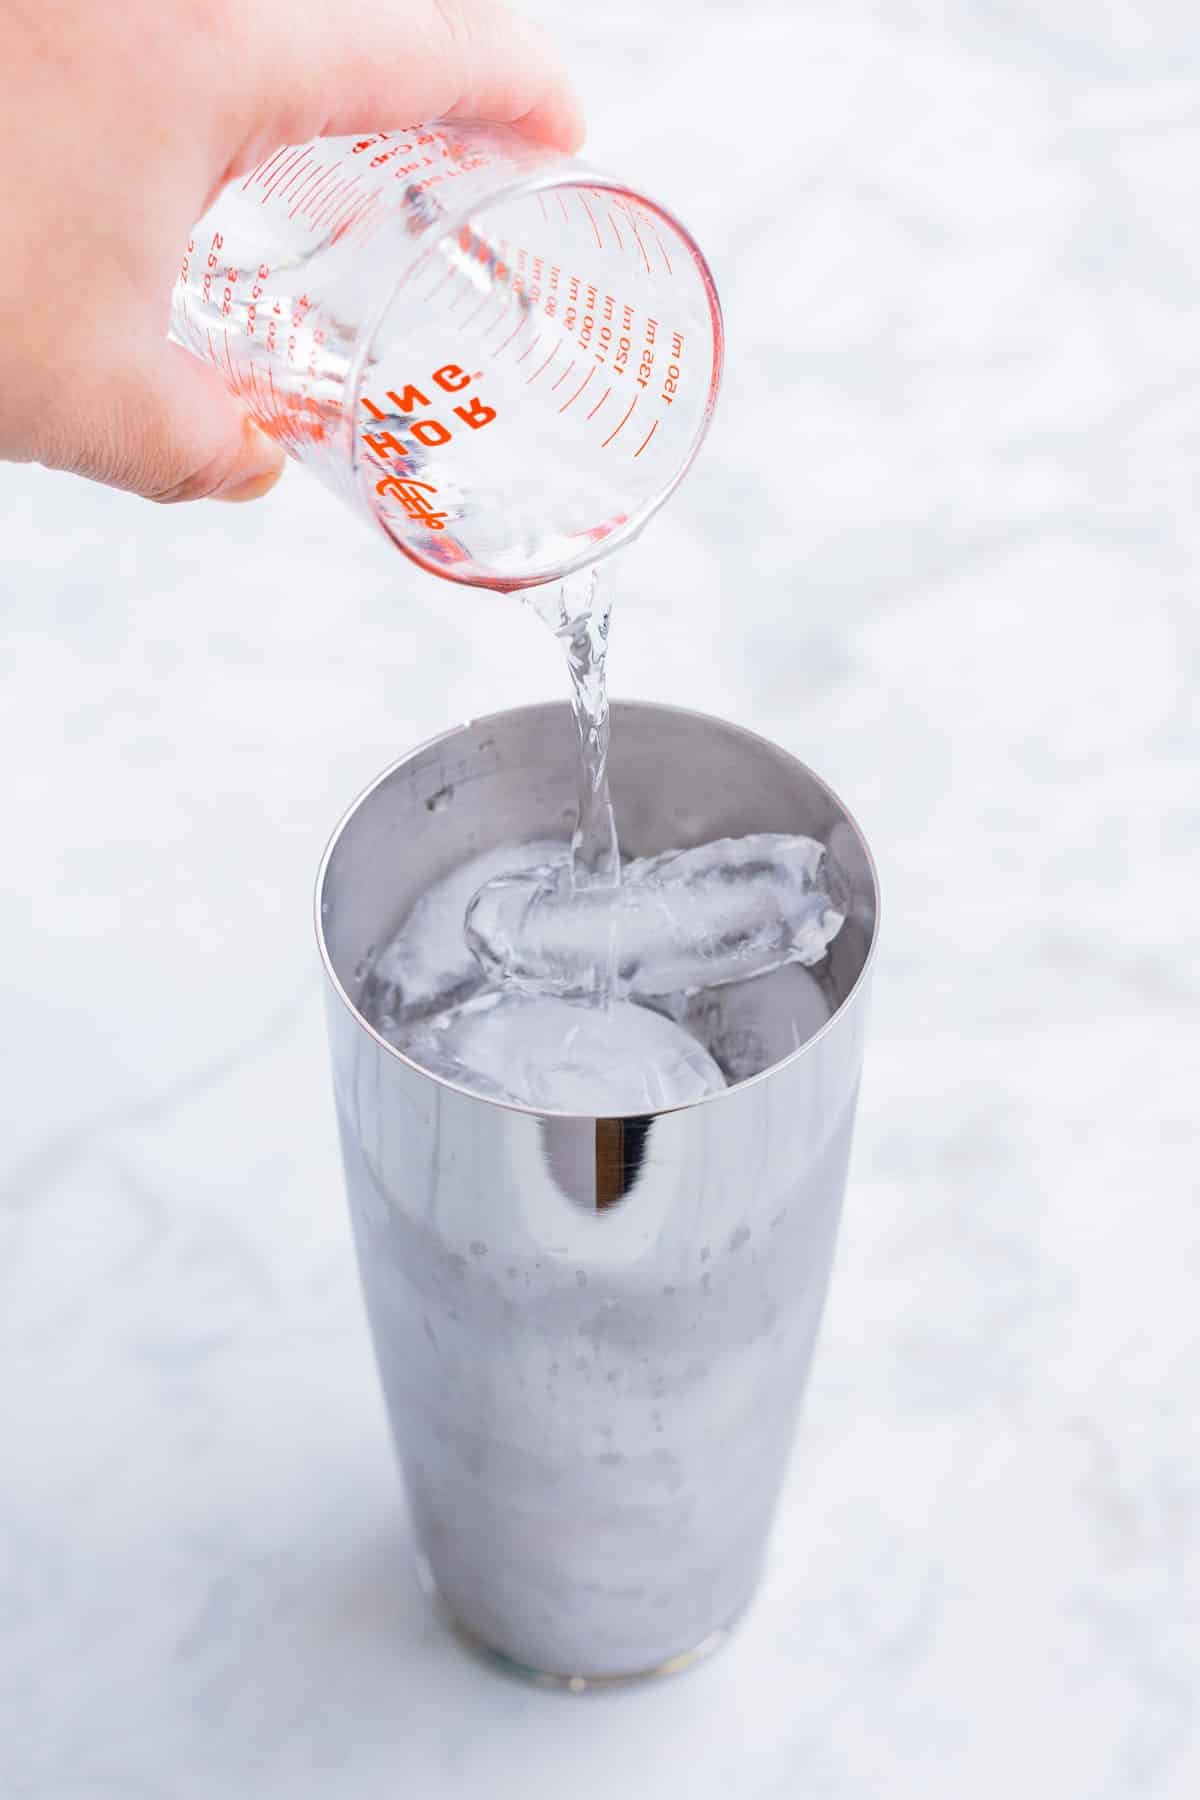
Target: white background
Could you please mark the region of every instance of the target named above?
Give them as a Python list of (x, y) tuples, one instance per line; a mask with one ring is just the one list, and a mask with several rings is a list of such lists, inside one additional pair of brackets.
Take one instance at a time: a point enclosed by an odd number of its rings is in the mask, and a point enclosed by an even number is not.
[(767, 1587), (733, 1647), (686, 1680), (582, 1701), (523, 1689), (469, 1660), (430, 1617), (409, 1576), (404, 1522), (352, 1268), (326, 1075), (309, 887), (324, 837), (352, 793), (403, 748), (465, 716), (564, 692), (554, 646), (518, 606), (422, 579), (296, 470), (262, 507), (168, 512), (37, 470), (0, 469), (3, 1075), (0, 1104), (0, 1790), (44, 1800), (523, 1798), (532, 1792), (920, 1800), (1184, 1800), (1200, 1787), (1198, 1605), (1200, 750), (1200, 55), (1192, 6), (1086, 0), (819, 0), (807, 6), (621, 0), (600, 9), (543, 6), (570, 50), (592, 113), (591, 154), (677, 207), (712, 256), (727, 312), (729, 367), (717, 424), (695, 472), (622, 570), (611, 661), (614, 690), (719, 711), (781, 740), (835, 783), (875, 844), (886, 913), (857, 1150), (831, 1307)]

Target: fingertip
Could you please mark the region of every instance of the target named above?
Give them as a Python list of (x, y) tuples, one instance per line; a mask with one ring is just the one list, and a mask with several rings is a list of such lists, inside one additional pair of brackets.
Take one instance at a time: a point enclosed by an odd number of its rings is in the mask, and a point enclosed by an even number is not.
[(275, 487), (283, 473), (287, 458), (282, 449), (247, 417), (243, 423), (243, 441), (240, 453), (219, 486), (208, 497), (224, 502), (239, 504), (262, 498)]
[(475, 17), (479, 20), (479, 44), (490, 90), (489, 116), (510, 122), (517, 131), (545, 148), (568, 154), (576, 152), (586, 137), (583, 108), (552, 35), (543, 26), (495, 1), (474, 0)]
[(514, 127), (523, 135), (550, 148), (573, 155), (581, 148), (586, 136), (586, 126), (582, 107), (576, 95), (569, 87), (563, 86), (544, 97), (524, 115), (514, 122)]
[(215, 500), (235, 504), (249, 502), (264, 497), (277, 485), (283, 473), (283, 462), (278, 467), (260, 474), (249, 476), (231, 485), (226, 485), (209, 497)]

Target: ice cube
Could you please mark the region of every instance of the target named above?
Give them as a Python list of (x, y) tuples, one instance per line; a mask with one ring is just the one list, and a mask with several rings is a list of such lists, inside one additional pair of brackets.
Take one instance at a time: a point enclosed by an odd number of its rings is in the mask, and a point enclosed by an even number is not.
[(759, 834), (633, 861), (622, 872), (621, 886), (572, 886), (567, 868), (497, 876), (474, 897), (467, 912), (466, 938), (488, 979), (535, 993), (566, 996), (596, 993), (613, 974), (618, 994), (651, 997), (717, 986), (796, 962), (809, 966), (820, 959), (844, 922), (847, 906), (844, 881), (819, 842), (805, 836)]
[(376, 958), (358, 1000), (359, 1010), (375, 1028), (388, 1037), (399, 1023), (428, 1011), (441, 1011), (483, 986), (479, 965), (464, 939), (464, 920), (470, 900), (481, 886), (501, 876), (536, 869), (540, 880), (570, 855), (566, 843), (539, 840), (523, 845), (505, 845), (486, 851), (457, 866), (422, 894), (396, 934)]
[(813, 970), (792, 963), (742, 981), (654, 1000), (650, 1003), (686, 1028), (709, 1051), (730, 1084), (748, 1079), (793, 1053), (827, 1023), (833, 1009)]
[(564, 1111), (600, 1117), (630, 1115), (685, 1106), (725, 1087), (720, 1069), (700, 1043), (680, 1025), (661, 1014), (627, 1001), (601, 1007), (510, 991), (486, 993), (410, 1026), (395, 1039), (414, 1061), (492, 1098), (506, 1098), (547, 1111)]

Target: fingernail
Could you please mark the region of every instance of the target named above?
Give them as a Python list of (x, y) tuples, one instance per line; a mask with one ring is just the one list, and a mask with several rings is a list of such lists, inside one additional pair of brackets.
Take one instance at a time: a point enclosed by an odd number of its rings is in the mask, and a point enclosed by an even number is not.
[(279, 447), (248, 418), (244, 424), (244, 442), (240, 456), (223, 485), (210, 497), (228, 503), (242, 503), (256, 500), (270, 491), (279, 480), (286, 462), (286, 456)]
[(228, 503), (240, 503), (252, 501), (264, 496), (276, 485), (283, 472), (283, 460), (277, 467), (261, 474), (238, 481), (217, 491), (211, 498)]

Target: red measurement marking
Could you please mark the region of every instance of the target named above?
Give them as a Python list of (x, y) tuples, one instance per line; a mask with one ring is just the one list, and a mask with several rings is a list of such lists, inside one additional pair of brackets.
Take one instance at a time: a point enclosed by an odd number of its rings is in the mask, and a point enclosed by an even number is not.
[(623, 242), (611, 210), (607, 214), (608, 221), (616, 238), (619, 248), (623, 249)]
[[(454, 262), (450, 261), (445, 268), (440, 280), (436, 281), (434, 286), (425, 297), (426, 302), (430, 301), (446, 284), (450, 280), (459, 272)], [(436, 276), (438, 270), (438, 265), (435, 261), (432, 266)]]
[(580, 192), (579, 197), (582, 205), (588, 216), (595, 234), (598, 246), (603, 249), (602, 237), (594, 215), (584, 194)]
[(366, 197), (356, 196), (348, 208), (344, 207), (337, 216), (337, 222), (331, 231), (331, 242), (337, 242), (350, 231), (359, 227), (378, 201), (378, 195)]
[(333, 218), (350, 190), (362, 177), (356, 176), (348, 180), (344, 179), (338, 181), (328, 193), (314, 222), (315, 225), (322, 225)]
[(322, 198), (320, 207), (314, 215), (313, 220), (314, 227), (318, 226), (331, 212), (344, 192), (346, 184), (344, 181), (336, 181), (332, 187), (328, 189)]
[(247, 189), (257, 180), (263, 178), (285, 153), (287, 146), (281, 146), (270, 159), (260, 163), (251, 172), (243, 183), (243, 190)]
[(301, 183), (291, 201), (291, 218), (295, 218), (296, 212), (307, 212), (313, 201), (313, 196), (319, 192), (332, 174), (334, 169), (322, 169), (318, 163), (305, 182)]
[(543, 364), (536, 370), (534, 374), (527, 379), (527, 385), (535, 381), (554, 359), (558, 352), (560, 345), (556, 344)]
[(524, 327), (532, 321), (532, 313), (526, 313), (521, 319), (515, 329), (493, 353), (493, 357), (499, 356), (515, 338)]
[(561, 191), (557, 191), (557, 196), (564, 220), (569, 224), (570, 219), (566, 203)]
[(362, 194), (347, 194), (342, 195), (342, 202), (329, 216), (329, 228), (335, 237), (340, 239), (349, 230), (358, 216), (358, 210), (362, 204)]
[(596, 371), (596, 365), (593, 364), (584, 380), (571, 396), (559, 409), (560, 414), (566, 411), (580, 395), (593, 377)]
[(651, 271), (650, 260), (636, 222), (632, 215), (627, 215), (643, 258), (647, 273)]
[(311, 195), (314, 185), (327, 178), (330, 170), (319, 164), (314, 165), (305, 180), (295, 192), (293, 196), (293, 204), (299, 203), (302, 196), (306, 198)]
[(357, 230), (369, 216), (382, 204), (381, 195), (377, 192), (358, 195), (356, 199), (349, 222)]
[(263, 191), (260, 197), (260, 205), (265, 205), (273, 192), (275, 183), (282, 177), (284, 165), (276, 169), (269, 182), (263, 182)]
[(319, 166), (312, 170), (308, 177), (296, 192), (289, 214), (289, 218), (294, 218), (302, 211), (307, 202), (305, 198), (314, 183), (322, 178), (322, 173)]
[(281, 197), (287, 190), (287, 186), (293, 177), (299, 174), (306, 165), (308, 158), (303, 145), (297, 155), (280, 167), (272, 181), (271, 188), (272, 194), (279, 193)]
[(312, 158), (305, 156), (290, 173), (279, 191), (281, 200), (287, 196), (305, 169), (311, 165)]
[(381, 204), (381, 196), (377, 193), (366, 197), (356, 209), (352, 216), (350, 223), (361, 238), (365, 238), (366, 233), (361, 230), (367, 220), (374, 214)]
[(665, 246), (661, 237), (655, 227), (651, 225), (651, 229), (655, 237), (664, 260), (667, 270), (669, 274), (673, 273), (671, 262)]
[(264, 182), (281, 157), (288, 155), (288, 146), (281, 144), (273, 156), (264, 162), (259, 162), (259, 166), (246, 180), (246, 185), (250, 185), (250, 182)]
[(645, 437), (634, 454), (634, 459), (640, 456), (647, 446), (658, 428), (659, 420), (656, 419)]
[(548, 218), (548, 216), (543, 195), (539, 192), (536, 196), (544, 219)]
[(311, 172), (308, 178), (293, 198), (293, 202), (288, 218), (303, 217), (309, 214), (314, 195), (319, 189), (322, 183), (328, 178), (329, 170), (323, 169), (318, 165)]
[(601, 398), (587, 415), (587, 419), (591, 419), (601, 408), (611, 393), (611, 385), (601, 397)]
[[(468, 277), (463, 282), (449, 304), (448, 312), (452, 313), (465, 302), (469, 303), (477, 291)], [(463, 274), (462, 270), (457, 270), (456, 273)]]
[(341, 230), (360, 200), (360, 196), (352, 192), (362, 177), (357, 176), (347, 183), (340, 196), (337, 204), (329, 216), (328, 222), (332, 228)]
[(506, 321), (508, 316), (507, 295), (502, 296), (504, 303), (501, 311), (493, 322), (487, 328), (482, 335), (484, 337), (490, 335), (495, 329)]
[(575, 359), (572, 359), (565, 369), (552, 385), (551, 392), (555, 392), (565, 378), (575, 366)]
[(631, 401), (629, 407), (617, 426), (602, 443), (601, 447), (607, 447), (624, 426), (637, 403), (638, 396), (636, 394)]
[(277, 168), (270, 182), (265, 187), (261, 204), (265, 204), (266, 200), (271, 197), (277, 185), (296, 164), (304, 153), (303, 146), (293, 150), (289, 159)]
[(532, 342), (517, 360), (518, 365), (524, 361), (531, 353), (540, 341), (542, 334), (539, 333)]
[(327, 182), (336, 178), (337, 172), (336, 168), (330, 168), (309, 194), (306, 203), (306, 208), (314, 219), (318, 210), (318, 196), (321, 196), (320, 205), (324, 206), (324, 201), (331, 190), (327, 190), (326, 195), (322, 195), (321, 191)]
[(460, 324), (460, 328), (464, 330), (495, 300), (496, 296), (494, 290), (489, 290), (484, 296), (479, 306), (465, 319)]

